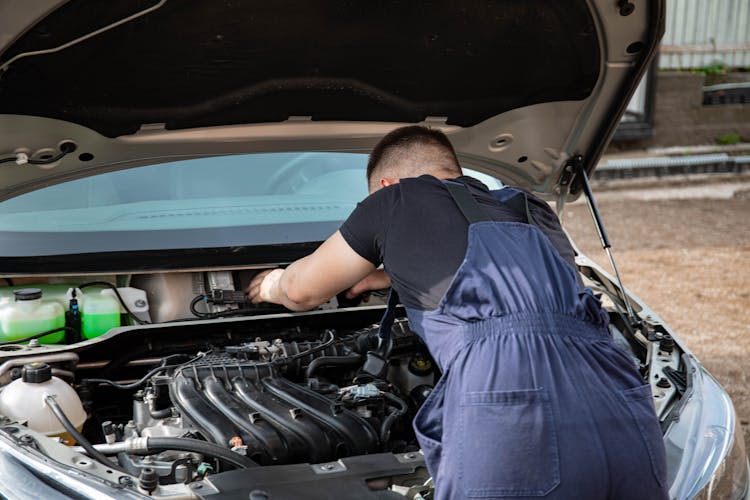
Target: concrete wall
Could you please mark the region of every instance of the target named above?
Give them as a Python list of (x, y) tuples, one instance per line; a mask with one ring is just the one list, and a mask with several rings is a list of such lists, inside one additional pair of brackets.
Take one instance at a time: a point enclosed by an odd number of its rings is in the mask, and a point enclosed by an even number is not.
[(706, 106), (702, 105), (703, 94), (702, 89), (705, 83), (705, 75), (685, 72), (667, 72), (658, 72), (656, 83), (654, 126), (654, 135), (650, 139), (612, 143), (608, 152), (616, 152), (660, 147), (716, 144), (719, 137), (738, 133), (744, 142), (750, 142), (750, 104), (737, 104)]

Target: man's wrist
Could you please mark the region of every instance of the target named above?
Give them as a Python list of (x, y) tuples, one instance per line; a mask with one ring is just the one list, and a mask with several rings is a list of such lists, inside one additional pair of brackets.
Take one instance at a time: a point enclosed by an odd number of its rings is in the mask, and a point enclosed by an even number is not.
[(276, 269), (268, 273), (261, 284), (261, 288), (259, 294), (262, 302), (265, 302), (279, 304), (283, 304), (283, 296), (279, 287), (280, 279), (280, 269)]
[(286, 295), (282, 289), (282, 279), (284, 272), (281, 268), (273, 272), (274, 276), (273, 277), (272, 285), (269, 291), (272, 297), (272, 302), (279, 304), (284, 304), (287, 298)]

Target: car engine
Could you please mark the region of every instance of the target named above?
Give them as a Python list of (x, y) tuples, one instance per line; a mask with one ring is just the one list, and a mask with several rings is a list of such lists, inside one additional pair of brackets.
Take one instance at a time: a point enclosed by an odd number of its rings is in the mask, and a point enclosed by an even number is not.
[[(118, 299), (125, 311), (112, 328), (92, 338), (66, 338), (66, 343), (44, 345), (38, 342), (0, 344), (0, 431), (14, 439), (17, 446), (98, 477), (114, 487), (162, 498), (188, 498), (201, 487), (201, 495), (234, 491), (244, 498), (256, 487), (278, 498), (305, 496), (327, 498), (330, 491), (347, 491), (353, 499), (385, 492), (385, 498), (429, 498), (433, 488), (411, 422), (441, 376), (438, 368), (399, 308), (389, 342), (381, 342), (377, 328), (385, 306), (383, 294), (375, 294), (366, 302), (346, 302), (342, 297), (313, 311), (292, 314), (278, 306), (247, 304), (243, 292), (252, 272), (221, 272), (132, 276), (118, 288), (100, 281), (72, 286), (44, 285), (44, 293), (72, 305), (76, 289), (84, 307)], [(680, 352), (667, 334), (658, 331), (658, 343), (634, 336), (616, 306), (616, 297), (604, 297), (612, 300), (610, 332), (652, 384), (658, 417), (666, 420), (685, 389), (679, 361)], [(60, 386), (57, 402), (31, 408), (24, 399), (25, 390), (49, 390), (38, 382)], [(69, 418), (71, 426), (61, 433), (54, 406)], [(35, 422), (35, 418), (49, 421), (56, 430)], [(91, 300), (92, 287), (100, 303)], [(77, 406), (64, 406), (71, 397)]]
[[(409, 330), (404, 318), (394, 324), (392, 341), (387, 348), (379, 345), (376, 325), (355, 330), (280, 328), (273, 335), (240, 340), (235, 333), (207, 334), (202, 341), (185, 336), (189, 341), (175, 348), (172, 342), (166, 356), (139, 358), (133, 355), (109, 361), (80, 361), (76, 367), (77, 388), (89, 416), (83, 432), (99, 449), (135, 477), (143, 477), (143, 471), (153, 471), (159, 484), (189, 483), (238, 466), (225, 458), (226, 452), (243, 458), (240, 464), (251, 467), (291, 464), (335, 462), (343, 458), (388, 452), (418, 454), (419, 447), (411, 427), (413, 415), (429, 394), (438, 374), (428, 353)], [(385, 356), (387, 371), (369, 374), (366, 358), (379, 351)], [(148, 351), (161, 350), (155, 339)]]

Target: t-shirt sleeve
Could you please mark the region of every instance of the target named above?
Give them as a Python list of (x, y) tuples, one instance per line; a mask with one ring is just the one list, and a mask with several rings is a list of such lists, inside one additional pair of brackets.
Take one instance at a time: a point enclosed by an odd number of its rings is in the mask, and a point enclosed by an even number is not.
[(347, 244), (358, 254), (378, 267), (383, 262), (383, 246), (389, 221), (396, 201), (399, 196), (398, 184), (378, 190), (357, 205), (346, 221), (342, 225), (339, 230)]

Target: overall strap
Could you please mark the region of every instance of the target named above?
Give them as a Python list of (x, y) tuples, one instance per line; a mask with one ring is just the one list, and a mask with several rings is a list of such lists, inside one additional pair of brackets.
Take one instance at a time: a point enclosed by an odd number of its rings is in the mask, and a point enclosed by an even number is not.
[(381, 320), (378, 333), (379, 338), (379, 342), (375, 351), (368, 351), (365, 358), (365, 361), (361, 369), (362, 372), (381, 379), (385, 377), (388, 369), (388, 358), (391, 348), (391, 338), (392, 328), (395, 317), (395, 309), (399, 302), (398, 293), (391, 287), (385, 312)]
[(466, 186), (462, 183), (448, 180), (442, 181), (456, 204), (464, 216), (470, 224), (485, 221), (490, 221), (493, 219), (488, 216)]
[(511, 197), (507, 199), (506, 204), (509, 207), (516, 213), (522, 216), (525, 223), (530, 224), (537, 226), (537, 225), (532, 217), (528, 206), (528, 202), (525, 194), (519, 192)]
[(501, 189), (490, 191), (493, 198), (505, 204), (524, 219), (524, 222), (534, 225), (538, 227), (538, 225), (535, 221), (529, 207), (528, 200), (525, 193), (518, 189), (506, 186)]
[[(463, 183), (450, 180), (443, 180), (443, 184), (464, 216), (470, 224), (478, 222), (493, 220), (480, 205), (469, 190)], [(396, 290), (391, 287), (386, 309), (380, 323), (378, 335), (380, 339), (380, 347), (386, 347), (390, 341), (391, 330), (395, 317), (395, 309), (400, 301)], [(527, 223), (533, 220), (529, 215), (525, 194), (518, 192), (506, 200), (502, 200), (508, 207), (524, 217)]]
[(385, 342), (387, 343), (390, 339), (391, 331), (395, 318), (395, 310), (399, 302), (399, 297), (395, 289), (391, 288), (388, 298), (386, 309), (380, 323), (378, 333), (381, 343)]
[[(454, 201), (470, 224), (476, 222), (492, 220), (484, 211), (465, 185), (459, 182), (444, 180), (443, 183), (448, 190)], [(378, 333), (380, 340), (380, 347), (385, 348), (390, 341), (391, 331), (395, 316), (395, 309), (399, 302), (399, 298), (395, 289), (391, 288), (385, 312), (381, 320)]]

